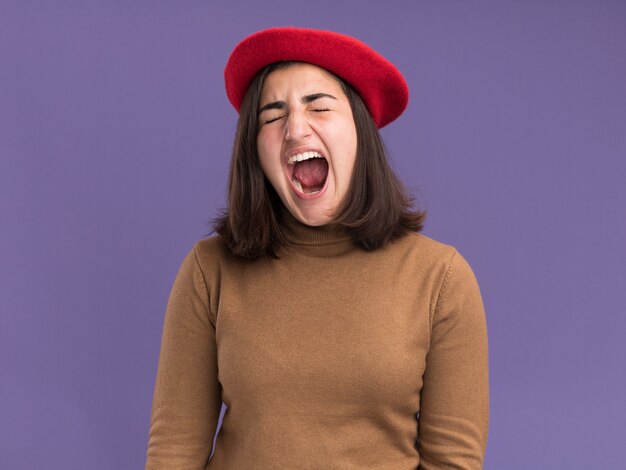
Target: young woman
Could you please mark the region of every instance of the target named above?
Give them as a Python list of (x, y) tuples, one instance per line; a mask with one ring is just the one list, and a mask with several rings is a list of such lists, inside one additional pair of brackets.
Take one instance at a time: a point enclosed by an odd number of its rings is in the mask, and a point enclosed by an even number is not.
[[(470, 265), (455, 248), (421, 234), (426, 213), (412, 210), (410, 198), (388, 164), (378, 129), (396, 119), (406, 107), (409, 93), (404, 78), (391, 63), (357, 39), (332, 32), (299, 28), (270, 28), (244, 39), (232, 53), (225, 70), (227, 95), (239, 114), (231, 165), (227, 209), (215, 224), (217, 235), (198, 242), (183, 261), (168, 302), (153, 403), (146, 469), (481, 469), (488, 431), (488, 360), (485, 315), (479, 287)], [(211, 450), (222, 402), (228, 407), (212, 455)]]

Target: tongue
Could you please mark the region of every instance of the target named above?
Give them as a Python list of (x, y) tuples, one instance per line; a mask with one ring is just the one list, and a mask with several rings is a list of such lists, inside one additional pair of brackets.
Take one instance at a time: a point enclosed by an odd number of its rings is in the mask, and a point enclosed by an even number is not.
[(328, 169), (328, 164), (326, 160), (322, 158), (313, 158), (299, 162), (295, 164), (293, 175), (300, 183), (304, 190), (313, 191), (320, 190), (323, 186), (327, 177)]

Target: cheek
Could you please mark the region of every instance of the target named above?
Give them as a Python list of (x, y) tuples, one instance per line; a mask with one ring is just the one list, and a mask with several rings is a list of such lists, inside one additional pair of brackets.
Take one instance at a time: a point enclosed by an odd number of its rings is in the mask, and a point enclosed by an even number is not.
[(270, 149), (258, 143), (257, 148), (257, 152), (261, 168), (265, 176), (276, 189), (276, 183), (280, 180), (280, 176), (282, 173), (282, 167), (280, 158), (276, 156), (276, 152), (274, 152)]
[(357, 146), (357, 142), (356, 131), (353, 124), (351, 122), (345, 124), (339, 142), (342, 142), (342, 152), (341, 150), (342, 158), (337, 163), (337, 167), (340, 173), (340, 178), (345, 182), (349, 182), (352, 176), (356, 160)]

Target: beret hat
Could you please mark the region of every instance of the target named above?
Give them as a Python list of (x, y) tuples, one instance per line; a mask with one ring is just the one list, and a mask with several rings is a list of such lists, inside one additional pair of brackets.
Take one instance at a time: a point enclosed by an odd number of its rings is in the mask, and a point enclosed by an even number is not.
[(382, 128), (400, 116), (407, 106), (409, 93), (407, 84), (403, 76), (395, 66), (380, 54), (364, 43), (350, 36), (330, 31), (305, 28), (287, 27), (277, 27), (263, 30), (255, 33), (242, 40), (234, 49), (229, 58), (224, 71), (226, 90), (228, 98), (238, 113), (248, 88), (256, 73), (267, 65), (281, 61), (300, 61), (319, 66), (330, 71), (350, 84), (361, 96), (378, 128)]

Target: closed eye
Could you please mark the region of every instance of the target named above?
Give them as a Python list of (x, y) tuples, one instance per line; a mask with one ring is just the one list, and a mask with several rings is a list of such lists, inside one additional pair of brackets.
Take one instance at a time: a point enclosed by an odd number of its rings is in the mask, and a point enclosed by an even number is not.
[(279, 116), (272, 118), (268, 119), (264, 121), (263, 120), (263, 124), (268, 124), (276, 121), (285, 117), (287, 116), (285, 115), (281, 115), (283, 116)]
[[(262, 121), (261, 125), (269, 124), (279, 120), (287, 116), (285, 115), (287, 114), (283, 115), (282, 115), (270, 118), (263, 121)], [(329, 111), (331, 110), (328, 108), (312, 108), (311, 111), (314, 112), (319, 113)]]

